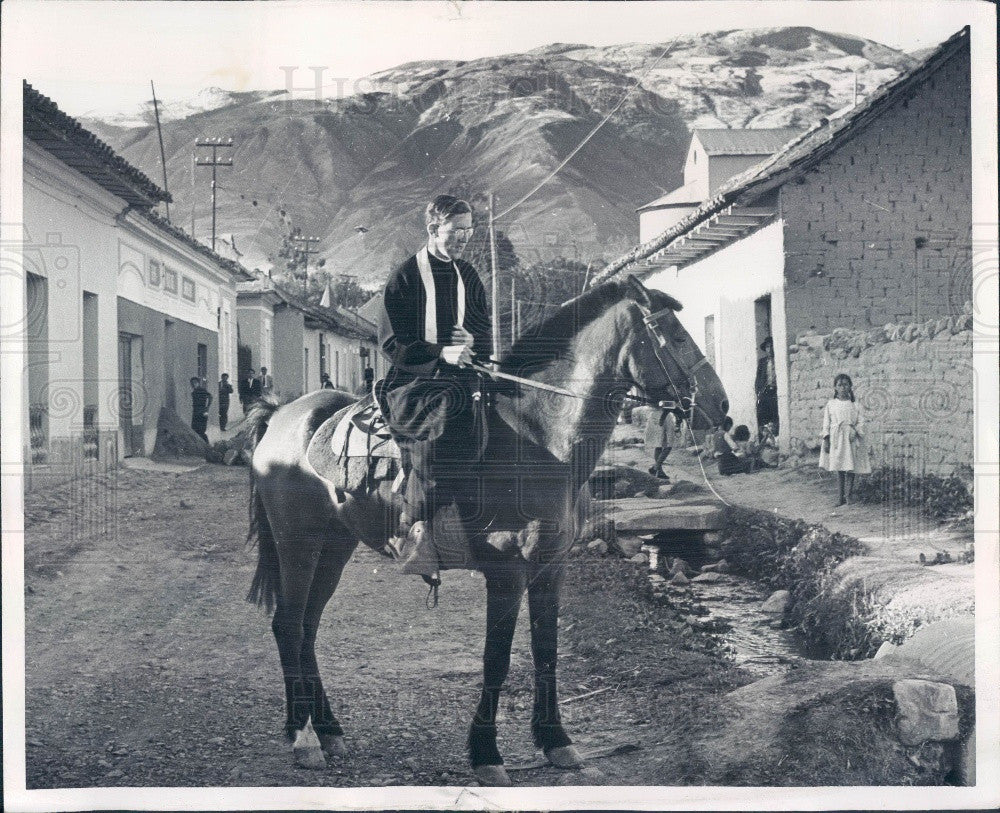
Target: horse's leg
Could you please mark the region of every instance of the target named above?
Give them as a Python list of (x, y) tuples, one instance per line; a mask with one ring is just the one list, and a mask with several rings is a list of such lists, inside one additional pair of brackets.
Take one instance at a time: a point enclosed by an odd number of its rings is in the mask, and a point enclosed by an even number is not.
[(487, 586), (487, 624), (483, 661), (483, 685), (480, 698), (468, 737), (468, 748), (471, 766), (478, 781), (484, 785), (507, 786), (512, 783), (503, 767), (503, 760), (496, 746), (496, 718), (501, 688), (509, 672), (511, 647), (524, 586), (522, 563), (512, 562), (491, 564), (483, 568)]
[(323, 750), (335, 757), (346, 754), (342, 727), (333, 713), (321, 679), (315, 653), (315, 645), (319, 624), (324, 608), (336, 589), (345, 566), (357, 545), (356, 541), (344, 536), (327, 542), (320, 554), (309, 593), (303, 617), (303, 637), (300, 652), (300, 670), (304, 688), (312, 697), (311, 719), (315, 731), (318, 736)]
[(300, 533), (278, 544), (280, 564), (280, 590), (272, 623), (272, 629), (278, 648), (285, 686), (287, 714), (285, 728), (286, 736), (293, 741), (293, 750), (296, 761), (301, 767), (322, 768), (325, 764), (319, 741), (310, 723), (314, 705), (314, 694), (312, 686), (305, 683), (301, 666), (301, 659), (305, 637), (304, 618), (315, 571), (324, 547), (324, 539), (321, 535)]
[(535, 694), (531, 726), (535, 745), (541, 748), (551, 763), (559, 768), (579, 768), (582, 761), (562, 725), (558, 705), (556, 672), (558, 644), (557, 626), (559, 607), (559, 596), (564, 564), (560, 561), (531, 562), (528, 567), (528, 597), (532, 653), (534, 664), (534, 684)]

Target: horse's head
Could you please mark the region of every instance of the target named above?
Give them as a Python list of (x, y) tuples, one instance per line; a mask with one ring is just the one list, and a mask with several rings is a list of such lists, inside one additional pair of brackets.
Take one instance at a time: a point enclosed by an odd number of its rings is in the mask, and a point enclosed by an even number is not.
[(728, 402), (724, 388), (715, 371), (675, 315), (682, 307), (679, 302), (663, 292), (648, 289), (634, 276), (629, 275), (625, 284), (627, 296), (638, 306), (629, 309), (633, 325), (624, 363), (626, 377), (648, 402), (680, 402), (680, 407), (688, 413), (692, 429), (709, 429), (721, 424), (728, 411)]

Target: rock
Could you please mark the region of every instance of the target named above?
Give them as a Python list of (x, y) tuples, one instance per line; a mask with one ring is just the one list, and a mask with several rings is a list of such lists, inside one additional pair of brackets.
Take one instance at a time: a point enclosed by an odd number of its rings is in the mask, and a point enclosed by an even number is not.
[(658, 499), (663, 499), (671, 496), (673, 487), (672, 484), (663, 484), (658, 486), (656, 491), (655, 498)]
[(191, 456), (207, 458), (210, 454), (211, 450), (207, 443), (193, 431), (189, 425), (173, 410), (163, 407), (160, 411), (157, 424), (157, 434), (152, 457), (176, 457)]
[(179, 508), (183, 509), (187, 509), (190, 510), (193, 506), (182, 499), (182, 500), (179, 501)]
[(648, 564), (648, 559), (645, 553), (639, 552), (629, 558), (629, 561), (637, 564), (641, 564), (645, 565)]
[(771, 594), (760, 607), (762, 612), (780, 615), (784, 614), (792, 596), (788, 590), (778, 590)]
[(640, 551), (642, 544), (640, 539), (633, 537), (619, 537), (617, 540), (617, 546), (626, 558), (632, 557)]
[(893, 683), (893, 693), (899, 710), (898, 727), (900, 741), (907, 746), (917, 746), (927, 741), (950, 741), (959, 737), (958, 704), (953, 685), (918, 679), (905, 679)]
[(603, 556), (607, 554), (608, 550), (608, 544), (602, 539), (595, 539), (587, 544), (586, 548), (589, 553)]
[(874, 661), (880, 659), (892, 654), (896, 651), (897, 647), (889, 641), (884, 641), (873, 656)]
[(669, 582), (669, 584), (677, 586), (687, 585), (691, 582), (684, 574), (683, 572), (675, 572)]
[(717, 562), (708, 564), (701, 567), (701, 573), (728, 573), (730, 569), (728, 563), (725, 559), (722, 559)]
[(670, 561), (670, 574), (672, 575), (680, 572), (686, 575), (693, 572), (693, 570), (689, 564), (684, 560), (678, 557)]
[(682, 479), (670, 484), (668, 494), (670, 496), (680, 496), (686, 494), (694, 494), (701, 493), (705, 491), (703, 487), (691, 481)]
[(237, 449), (228, 449), (223, 455), (223, 463), (227, 466), (239, 465), (242, 461), (241, 455), (241, 451)]
[(691, 581), (697, 583), (714, 583), (725, 579), (724, 575), (716, 572), (706, 572), (694, 577)]

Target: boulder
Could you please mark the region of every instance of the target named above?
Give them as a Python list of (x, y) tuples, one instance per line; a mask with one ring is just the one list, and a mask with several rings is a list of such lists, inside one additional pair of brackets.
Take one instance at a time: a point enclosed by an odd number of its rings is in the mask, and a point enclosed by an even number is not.
[(692, 579), (692, 582), (699, 583), (713, 583), (721, 581), (725, 579), (725, 575), (715, 572), (706, 572), (700, 574)]
[(772, 593), (764, 602), (761, 607), (762, 612), (778, 615), (783, 615), (787, 608), (791, 598), (791, 593), (787, 590), (779, 590)]
[(587, 544), (586, 548), (589, 553), (601, 556), (605, 556), (608, 551), (608, 544), (602, 539), (597, 538)]
[(696, 494), (705, 492), (706, 488), (691, 481), (682, 479), (668, 485), (666, 494), (672, 497), (681, 496), (687, 494)]
[(228, 466), (238, 465), (242, 465), (243, 462), (240, 450), (232, 448), (226, 451), (223, 455), (223, 463)]
[(957, 699), (954, 687), (950, 684), (918, 679), (904, 679), (893, 684), (893, 693), (898, 709), (897, 721), (900, 741), (907, 746), (918, 746), (928, 741), (938, 742), (956, 740), (959, 735), (959, 720)]
[(701, 567), (701, 573), (728, 573), (730, 569), (728, 562), (724, 559), (722, 559), (717, 562), (708, 564)]
[(175, 412), (166, 407), (162, 407), (158, 417), (156, 439), (152, 455), (153, 458), (177, 457), (197, 457), (208, 459), (212, 451), (208, 444), (192, 430), (190, 426)]
[(684, 574), (683, 572), (675, 572), (669, 581), (669, 584), (677, 586), (689, 585), (690, 581)]
[(677, 557), (670, 561), (670, 573), (673, 574), (680, 572), (686, 575), (693, 573), (693, 569), (684, 559)]
[(635, 537), (619, 537), (617, 540), (617, 547), (626, 558), (632, 557), (639, 552), (642, 546), (642, 540)]
[(648, 563), (648, 559), (646, 554), (642, 552), (639, 552), (629, 558), (629, 561), (633, 563), (645, 565), (649, 564)]

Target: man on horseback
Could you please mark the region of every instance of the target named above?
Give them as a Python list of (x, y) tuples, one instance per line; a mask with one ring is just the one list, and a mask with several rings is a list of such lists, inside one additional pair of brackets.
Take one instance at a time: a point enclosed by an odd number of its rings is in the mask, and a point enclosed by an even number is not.
[(482, 283), (475, 268), (460, 258), (473, 234), (472, 205), (450, 195), (439, 195), (425, 209), (427, 244), (392, 273), (385, 287), (379, 333), (380, 347), (392, 365), (377, 395), (391, 431), (401, 449), (404, 471), (408, 471), (404, 495), (404, 506), (397, 537), (390, 543), (399, 553), (408, 535), (420, 550), (408, 560), (434, 561), (430, 542), (431, 522), (438, 509), (454, 501), (462, 517), (475, 510), (478, 495), (476, 469), (486, 444), (485, 419), (480, 377), (470, 366), (476, 357), (486, 361), (492, 354), (492, 323)]

